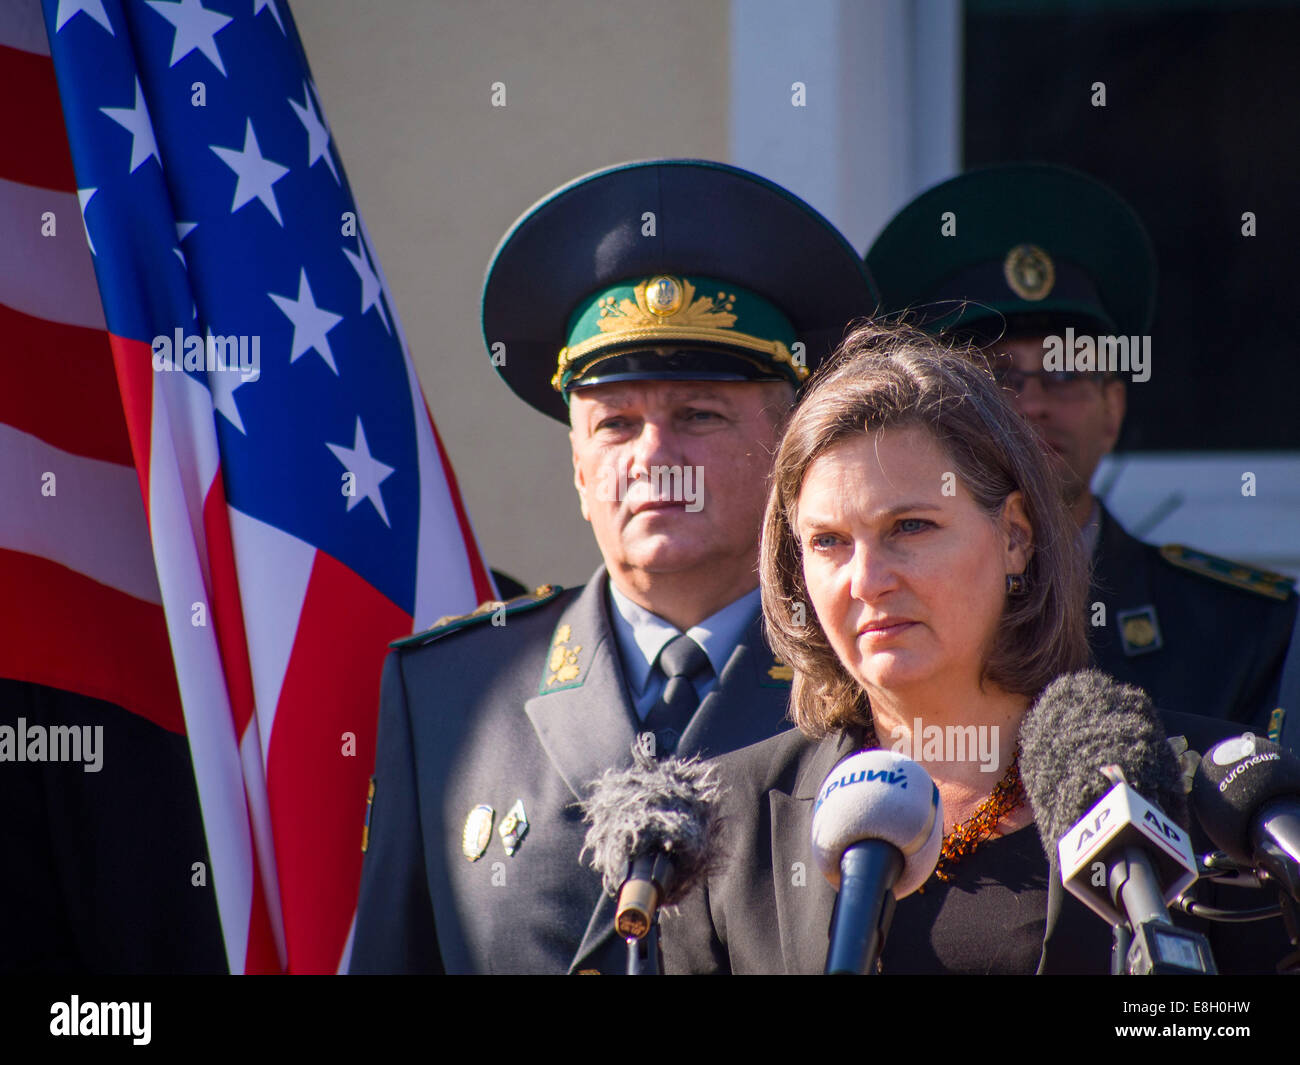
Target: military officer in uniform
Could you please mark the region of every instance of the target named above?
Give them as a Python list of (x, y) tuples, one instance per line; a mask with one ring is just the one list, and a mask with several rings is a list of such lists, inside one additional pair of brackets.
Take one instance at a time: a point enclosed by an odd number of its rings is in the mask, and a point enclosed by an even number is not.
[(717, 163), (669, 160), (619, 166), (578, 180), (547, 197), (515, 223), (493, 257), (483, 295), (484, 335), (495, 368), (524, 402), (570, 426), (573, 481), (605, 562), (584, 588), (550, 588), (452, 620), (394, 645), (383, 675), (377, 752), (351, 972), (620, 972), (627, 952), (612, 930), (613, 907), (594, 872), (579, 861), (585, 832), (579, 803), (604, 769), (630, 765), (633, 742), (650, 743), (658, 754), (713, 756), (785, 730), (790, 674), (763, 642), (757, 585), (757, 550), (769, 462), (797, 388), (855, 317), (874, 309), (875, 296), (860, 258), (828, 221), (787, 191), (750, 173)]
[(1109, 187), (1077, 171), (1049, 164), (1016, 164), (970, 170), (919, 195), (885, 227), (865, 256), (887, 312), (912, 312), (928, 330), (975, 343), (990, 357), (992, 367), (1049, 448), (1093, 564), (1091, 640), (1097, 665), (1119, 679), (1145, 688), (1159, 707), (1228, 719), (1261, 731), (1268, 727), (1298, 606), (1292, 580), (1179, 545), (1152, 546), (1129, 535), (1089, 489), (1096, 467), (1117, 442), (1125, 411), (1127, 382), (1137, 364), (1130, 358), (1127, 374), (1067, 368), (1049, 356), (1063, 352), (1073, 330), (1075, 352), (1087, 351), (1077, 337), (1124, 337), (1133, 345), (1149, 332), (1155, 294), (1155, 258), (1144, 227), (1132, 208)]

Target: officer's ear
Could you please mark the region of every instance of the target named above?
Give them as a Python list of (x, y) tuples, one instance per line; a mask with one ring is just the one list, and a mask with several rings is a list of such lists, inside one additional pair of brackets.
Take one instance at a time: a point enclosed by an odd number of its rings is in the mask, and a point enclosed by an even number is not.
[(1102, 395), (1104, 411), (1104, 430), (1106, 447), (1105, 453), (1109, 454), (1117, 443), (1122, 427), (1126, 411), (1127, 388), (1122, 378), (1115, 376), (1105, 380), (1102, 386)]
[(587, 487), (583, 470), (580, 461), (577, 445), (575, 430), (571, 428), (569, 435), (574, 473), (574, 484), (579, 496), (581, 514), (585, 521), (590, 522), (591, 518), (587, 497)]

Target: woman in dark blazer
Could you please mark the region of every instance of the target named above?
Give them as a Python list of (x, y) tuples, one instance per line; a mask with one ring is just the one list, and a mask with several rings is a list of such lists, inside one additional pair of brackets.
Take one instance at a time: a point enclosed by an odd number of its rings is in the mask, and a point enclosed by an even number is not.
[[(1049, 864), (1019, 777), (1019, 725), (1034, 699), (1056, 676), (1087, 665), (1085, 557), (1035, 432), (1012, 409), (983, 365), (909, 331), (867, 325), (852, 333), (797, 407), (778, 452), (765, 518), (760, 567), (764, 614), (773, 649), (793, 670), (791, 712), (798, 729), (728, 756), (718, 762), (724, 783), (722, 861), (704, 885), (662, 921), (668, 972), (822, 972), (835, 893), (813, 862), (810, 835), (814, 798), (833, 766), (857, 750), (889, 747), (920, 761), (938, 786), (944, 813), (944, 845), (938, 868), (920, 892), (900, 900), (881, 958), (882, 972), (1107, 972), (1111, 937), (1106, 924), (1063, 890)], [(1239, 924), (1211, 942), (1221, 969), (1269, 971), (1287, 943), (1275, 929), (1276, 952), (1261, 953), (1259, 929), (1245, 936)], [(1164, 724), (1200, 751), (1231, 732), (1209, 719), (1167, 714)], [(1261, 895), (1243, 905), (1266, 905)]]

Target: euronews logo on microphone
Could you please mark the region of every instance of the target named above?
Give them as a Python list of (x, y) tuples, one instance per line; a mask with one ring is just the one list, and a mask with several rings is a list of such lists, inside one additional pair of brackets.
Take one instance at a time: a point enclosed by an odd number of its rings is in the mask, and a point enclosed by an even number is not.
[(1254, 735), (1248, 732), (1239, 737), (1220, 742), (1209, 754), (1214, 764), (1221, 767), (1233, 766), (1218, 784), (1218, 789), (1221, 793), (1225, 792), (1236, 778), (1248, 769), (1265, 762), (1280, 761), (1280, 754), (1276, 751), (1263, 751), (1257, 752)]

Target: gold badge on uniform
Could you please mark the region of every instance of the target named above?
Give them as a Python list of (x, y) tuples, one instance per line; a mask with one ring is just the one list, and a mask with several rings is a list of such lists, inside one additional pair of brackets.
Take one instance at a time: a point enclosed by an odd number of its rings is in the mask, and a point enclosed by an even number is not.
[(778, 656), (773, 656), (773, 665), (766, 671), (773, 680), (789, 682), (793, 680), (793, 667), (783, 662)]
[(1151, 652), (1160, 649), (1163, 645), (1154, 606), (1147, 605), (1131, 610), (1118, 612), (1116, 616), (1123, 650), (1126, 655), (1133, 656)]
[(1022, 299), (1035, 302), (1044, 299), (1054, 287), (1055, 277), (1054, 263), (1046, 251), (1033, 244), (1022, 244), (1010, 249), (1004, 261), (1004, 276), (1011, 290)]
[(472, 808), (465, 821), (462, 837), (462, 852), (469, 861), (474, 862), (480, 859), (486, 851), (490, 839), (495, 810), (491, 805), (479, 804)]
[(498, 829), (508, 856), (513, 856), (530, 827), (523, 807), (522, 800), (517, 800), (502, 821)]

